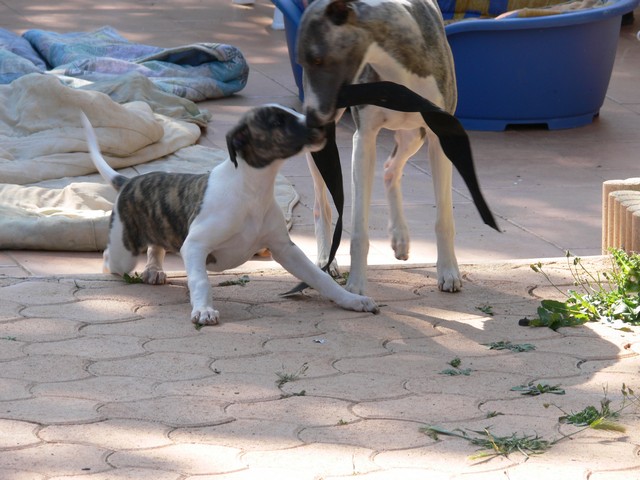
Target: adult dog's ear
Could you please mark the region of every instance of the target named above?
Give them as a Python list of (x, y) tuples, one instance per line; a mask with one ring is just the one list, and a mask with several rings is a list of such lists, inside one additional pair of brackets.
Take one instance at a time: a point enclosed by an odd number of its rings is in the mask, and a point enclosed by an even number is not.
[(339, 26), (345, 24), (349, 19), (350, 15), (354, 15), (354, 11), (351, 4), (356, 0), (336, 0), (331, 2), (330, 2), (325, 11), (326, 15), (332, 23)]
[(250, 131), (246, 124), (242, 123), (232, 128), (227, 134), (226, 138), (229, 155), (231, 160), (237, 168), (238, 164), (237, 159), (237, 154), (239, 153), (241, 157), (245, 158), (244, 151), (247, 146), (250, 142)]

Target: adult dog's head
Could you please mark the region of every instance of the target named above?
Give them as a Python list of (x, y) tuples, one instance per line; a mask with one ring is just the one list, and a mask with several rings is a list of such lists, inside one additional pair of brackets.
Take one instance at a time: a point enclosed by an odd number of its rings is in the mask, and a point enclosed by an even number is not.
[(336, 101), (339, 90), (343, 85), (353, 83), (361, 68), (362, 60), (371, 41), (369, 33), (357, 25), (359, 2), (355, 0), (316, 0), (306, 9), (300, 23), (297, 44), (297, 61), (303, 68), (303, 86), (305, 94), (305, 112), (309, 125), (316, 126), (324, 125), (334, 120), (336, 116)]
[(324, 147), (326, 137), (324, 128), (308, 126), (304, 115), (279, 105), (272, 104), (252, 108), (242, 116), (237, 124), (227, 133), (226, 138), (229, 154), (233, 163), (237, 166), (237, 156), (241, 157), (247, 164), (255, 168), (264, 168), (276, 160), (285, 159), (297, 154), (303, 150), (316, 151)]

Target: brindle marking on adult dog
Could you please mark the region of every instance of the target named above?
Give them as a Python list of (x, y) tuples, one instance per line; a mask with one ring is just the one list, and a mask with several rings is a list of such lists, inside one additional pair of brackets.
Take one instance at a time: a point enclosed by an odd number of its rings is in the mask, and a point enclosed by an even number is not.
[(221, 271), (241, 265), (260, 249), (269, 248), (274, 259), (290, 272), (344, 308), (359, 311), (378, 312), (378, 306), (369, 298), (353, 294), (341, 288), (325, 273), (312, 263), (290, 239), (283, 214), (274, 197), (274, 187), (277, 174), (285, 159), (305, 149), (320, 149), (324, 144), (324, 129), (307, 127), (305, 117), (281, 106), (270, 105), (249, 110), (227, 135), (230, 158), (212, 170), (210, 174), (201, 175), (154, 172), (129, 179), (115, 172), (101, 156), (93, 128), (83, 113), (82, 118), (92, 160), (101, 174), (119, 193), (112, 215), (108, 249), (104, 253), (105, 270), (120, 275), (129, 272), (135, 267), (137, 255), (147, 250), (148, 261), (142, 276), (145, 283), (162, 284), (167, 281), (162, 266), (166, 251), (180, 252), (185, 263), (192, 306), (191, 320), (196, 324), (218, 324), (219, 312), (213, 308), (210, 287), (206, 270)]
[[(446, 39), (441, 13), (435, 0), (316, 0), (306, 9), (300, 24), (297, 44), (298, 60), (304, 71), (305, 111), (310, 126), (324, 125), (339, 118), (343, 112), (336, 110), (337, 95), (343, 85), (384, 80), (404, 85), (450, 113), (455, 111), (457, 95), (452, 55)], [(441, 290), (454, 292), (461, 288), (461, 280), (454, 249), (455, 230), (452, 209), (452, 164), (443, 152), (437, 137), (427, 126), (419, 113), (404, 113), (373, 106), (364, 106), (351, 109), (358, 129), (355, 134), (352, 164), (352, 206), (351, 267), (347, 289), (362, 294), (366, 289), (366, 269), (369, 244), (368, 227), (369, 210), (376, 157), (376, 138), (382, 128), (395, 130), (396, 146), (384, 165), (384, 183), (390, 209), (389, 230), (396, 258), (406, 260), (409, 255), (409, 232), (402, 206), (401, 180), (404, 166), (427, 139), (437, 207), (436, 228), (438, 285)], [(327, 262), (330, 246), (331, 211), (325, 196), (316, 194), (315, 213), (319, 263)], [(324, 183), (312, 160), (309, 160), (316, 192), (323, 192)]]

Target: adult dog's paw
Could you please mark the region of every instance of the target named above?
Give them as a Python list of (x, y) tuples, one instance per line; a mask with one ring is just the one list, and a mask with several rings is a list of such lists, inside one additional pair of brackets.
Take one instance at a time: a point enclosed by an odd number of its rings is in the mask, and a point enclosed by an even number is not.
[(461, 279), (460, 274), (457, 268), (452, 269), (443, 269), (443, 271), (438, 273), (438, 287), (440, 291), (448, 292), (452, 293), (460, 291), (462, 287), (462, 283)]
[(219, 312), (211, 307), (206, 307), (204, 308), (194, 308), (191, 314), (191, 319), (192, 323), (199, 325), (218, 325), (220, 316)]

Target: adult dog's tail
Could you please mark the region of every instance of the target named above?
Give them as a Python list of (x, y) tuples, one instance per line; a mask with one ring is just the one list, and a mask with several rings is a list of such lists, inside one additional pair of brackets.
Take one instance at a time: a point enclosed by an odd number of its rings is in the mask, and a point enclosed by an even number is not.
[(85, 113), (81, 111), (81, 120), (83, 125), (91, 159), (101, 176), (115, 188), (118, 192), (128, 178), (118, 173), (110, 167), (101, 154), (98, 142), (93, 128)]

